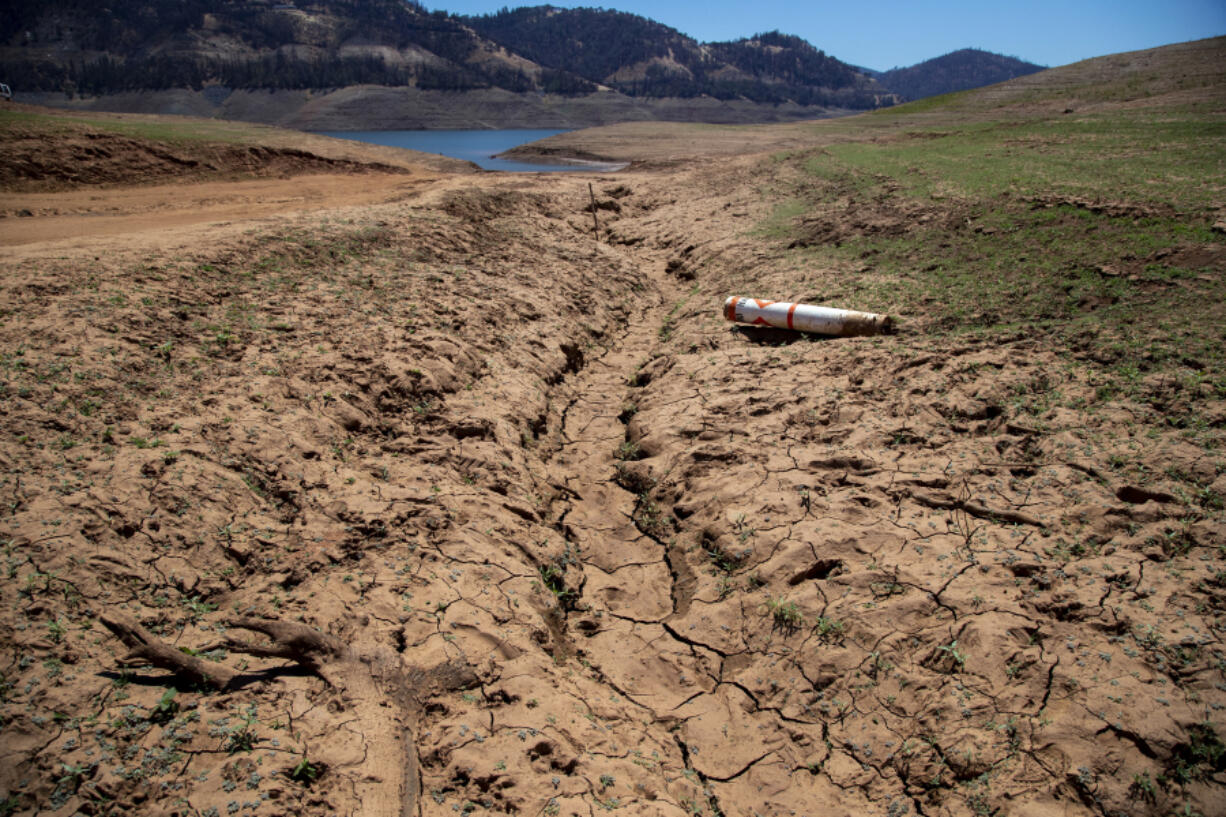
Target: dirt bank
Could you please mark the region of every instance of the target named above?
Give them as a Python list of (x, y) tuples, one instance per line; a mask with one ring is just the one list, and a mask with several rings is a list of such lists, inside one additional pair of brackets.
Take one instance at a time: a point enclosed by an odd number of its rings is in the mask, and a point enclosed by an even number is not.
[(118, 187), (174, 181), (231, 180), (258, 178), (286, 178), (309, 174), (419, 174), (432, 170), (459, 173), (476, 171), (473, 164), (440, 156), (271, 128), (180, 117), (134, 116), (106, 113), (62, 114), (43, 107), (8, 103), (0, 111), (0, 187), (10, 192), (23, 192)]

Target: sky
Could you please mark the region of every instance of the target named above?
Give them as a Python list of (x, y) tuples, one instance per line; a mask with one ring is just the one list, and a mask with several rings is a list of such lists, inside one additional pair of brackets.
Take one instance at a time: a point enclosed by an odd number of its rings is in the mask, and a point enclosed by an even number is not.
[[(672, 27), (702, 42), (732, 40), (775, 29), (802, 37), (831, 56), (856, 66), (880, 70), (907, 66), (963, 48), (977, 48), (1052, 67), (1093, 57), (1226, 34), (1226, 0), (1014, 0), (1006, 3), (983, 0), (879, 0), (873, 3), (838, 0), (615, 0), (584, 2), (553, 0), (547, 4), (562, 7), (601, 7), (640, 15)], [(545, 5), (547, 0), (425, 0), (428, 9), (475, 15), (497, 12), (503, 6)]]

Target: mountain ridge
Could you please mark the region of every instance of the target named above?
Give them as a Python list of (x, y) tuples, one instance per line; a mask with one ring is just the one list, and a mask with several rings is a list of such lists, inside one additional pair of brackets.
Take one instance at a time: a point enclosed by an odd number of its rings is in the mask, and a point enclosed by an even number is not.
[[(476, 97), (452, 100), (462, 108), (483, 94), (517, 93), (528, 110), (558, 124), (548, 108), (567, 108), (566, 127), (612, 121), (596, 111), (601, 105), (630, 119), (652, 119), (660, 113), (717, 122), (746, 122), (809, 118), (887, 107), (907, 98), (880, 82), (881, 75), (851, 66), (796, 36), (774, 31), (727, 42), (701, 43), (677, 30), (647, 18), (613, 10), (528, 7), (468, 18), (398, 0), (180, 0), (112, 0), (105, 9), (85, 9), (70, 0), (17, 0), (1, 11), (0, 75), (29, 100), (47, 104), (115, 110), (174, 97), (197, 115), (225, 115), (224, 100), (234, 91), (274, 93), (283, 101), (297, 94), (316, 99), (346, 88), (384, 87), (409, 108), (425, 91)], [(519, 115), (504, 112), (490, 118), (477, 109), (459, 119), (474, 127), (524, 126)], [(348, 107), (354, 128), (369, 127), (371, 120), (423, 124), (408, 108), (399, 117), (355, 111)], [(318, 102), (302, 109), (265, 122), (311, 126)], [(335, 127), (333, 112), (322, 113), (328, 127)], [(455, 116), (445, 126), (429, 120), (426, 127), (456, 126)]]

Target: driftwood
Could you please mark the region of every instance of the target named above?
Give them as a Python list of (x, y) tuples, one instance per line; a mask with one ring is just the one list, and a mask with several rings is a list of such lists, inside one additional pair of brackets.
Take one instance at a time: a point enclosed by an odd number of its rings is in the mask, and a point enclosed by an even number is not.
[(227, 639), (227, 648), (234, 651), (261, 657), (291, 660), (319, 674), (323, 668), (330, 663), (347, 660), (349, 648), (341, 641), (302, 624), (262, 619), (243, 618), (227, 620), (226, 626), (262, 633), (271, 640), (267, 645)]
[(206, 661), (168, 645), (138, 623), (119, 614), (110, 613), (100, 616), (101, 623), (130, 649), (120, 662), (124, 666), (146, 664), (187, 677), (196, 682), (219, 689), (228, 689), (240, 673), (221, 664)]
[(599, 227), (597, 215), (597, 204), (594, 195), (594, 191), (591, 183), (589, 183), (589, 192), (591, 203), (591, 210), (593, 218), (594, 227), (593, 228), (594, 236), (598, 242), (599, 240)]
[(973, 516), (994, 521), (1028, 525), (1040, 528), (1048, 527), (1044, 522), (1030, 515), (1019, 511), (991, 508), (969, 500), (940, 497), (916, 491), (910, 495), (919, 503), (928, 507), (940, 509), (953, 509), (962, 510)]
[[(422, 700), (429, 695), (474, 686), (480, 681), (466, 662), (452, 661), (427, 669), (405, 664), (399, 653), (383, 648), (360, 651), (341, 640), (300, 623), (238, 617), (224, 622), (228, 627), (263, 634), (268, 641), (249, 641), (226, 638), (225, 647), (231, 651), (266, 658), (291, 660), (319, 677), (340, 694), (360, 725), (367, 751), (359, 768), (353, 769), (354, 790), (363, 804), (363, 813), (379, 817), (403, 817), (419, 813), (420, 775), (411, 730), (419, 715)], [(102, 614), (101, 621), (129, 650), (121, 664), (145, 663), (221, 690), (232, 690), (259, 678), (218, 663), (206, 661), (169, 645), (135, 621), (116, 613)]]
[[(119, 614), (110, 613), (101, 615), (101, 623), (130, 649), (120, 662), (125, 665), (147, 664), (222, 690), (230, 689), (244, 683), (242, 674), (222, 664), (205, 660), (167, 644), (135, 621)], [(349, 660), (348, 649), (342, 642), (302, 624), (260, 619), (243, 618), (226, 621), (226, 626), (259, 632), (269, 637), (269, 643), (256, 643), (227, 639), (225, 645), (228, 650), (261, 657), (291, 660), (322, 676), (324, 667), (331, 663)]]

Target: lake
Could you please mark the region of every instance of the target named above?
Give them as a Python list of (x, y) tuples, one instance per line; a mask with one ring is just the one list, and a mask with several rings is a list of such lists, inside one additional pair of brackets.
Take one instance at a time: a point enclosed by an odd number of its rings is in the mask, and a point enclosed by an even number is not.
[(495, 154), (566, 131), (562, 130), (526, 129), (522, 130), (425, 130), (320, 132), (321, 135), (444, 155), (450, 157), (470, 161), (488, 170), (527, 172), (593, 170), (591, 165), (528, 163), (494, 158)]

